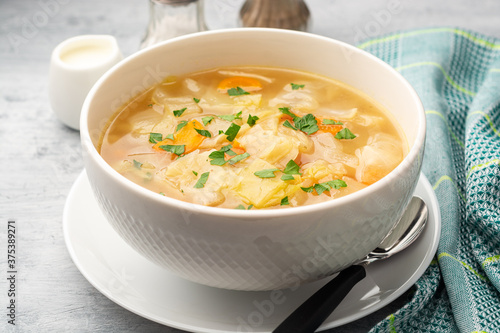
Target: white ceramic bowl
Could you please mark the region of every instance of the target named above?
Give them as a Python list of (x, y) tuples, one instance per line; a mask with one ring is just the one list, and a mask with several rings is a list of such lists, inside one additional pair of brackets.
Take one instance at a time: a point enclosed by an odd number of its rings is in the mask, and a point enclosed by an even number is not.
[[(131, 246), (147, 258), (186, 279), (210, 286), (242, 290), (265, 290), (296, 287), (300, 284), (330, 275), (348, 266), (374, 249), (391, 229), (411, 197), (419, 177), (425, 140), (425, 114), (418, 96), (406, 80), (396, 71), (376, 57), (344, 43), (312, 34), (283, 30), (246, 28), (206, 32), (173, 39), (139, 52), (125, 59), (105, 74), (91, 90), (83, 106), (80, 129), (86, 169), (91, 184), (99, 203), (113, 227)], [(186, 73), (215, 67), (230, 65), (263, 65), (298, 69), (320, 74), (342, 81), (364, 92), (380, 102), (393, 114), (402, 127), (408, 139), (410, 150), (403, 162), (391, 173), (371, 186), (350, 195), (320, 204), (279, 210), (237, 210), (200, 206), (158, 195), (124, 178), (103, 160), (96, 149), (100, 135), (112, 114), (127, 100), (166, 76)]]

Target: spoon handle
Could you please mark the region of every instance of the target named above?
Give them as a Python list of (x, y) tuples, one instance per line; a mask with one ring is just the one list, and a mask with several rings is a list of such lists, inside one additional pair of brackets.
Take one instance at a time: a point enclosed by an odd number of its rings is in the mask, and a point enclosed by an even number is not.
[(366, 272), (364, 267), (360, 265), (354, 265), (342, 271), (333, 279), (326, 284), (301, 305), (280, 324), (272, 333), (311, 333), (315, 331), (341, 302), (354, 286), (366, 276)]

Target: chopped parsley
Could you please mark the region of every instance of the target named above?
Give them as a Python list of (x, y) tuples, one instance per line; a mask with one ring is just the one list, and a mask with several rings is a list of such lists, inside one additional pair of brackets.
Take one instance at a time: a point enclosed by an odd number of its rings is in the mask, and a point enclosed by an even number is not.
[(177, 132), (181, 129), (188, 124), (188, 121), (183, 121), (179, 122), (179, 123), (176, 128), (176, 132)]
[(296, 128), (306, 133), (307, 134), (312, 134), (318, 131), (319, 129), (316, 118), (312, 114), (308, 114), (303, 117), (298, 117), (294, 120), (294, 124)]
[(338, 132), (335, 136), (336, 139), (353, 139), (357, 137), (356, 135), (351, 132), (348, 128), (344, 128)]
[(282, 199), (280, 203), (281, 206), (288, 205), (290, 205), (289, 201), (288, 196), (286, 196), (283, 198)]
[(231, 88), (227, 90), (227, 92), (229, 96), (238, 96), (251, 94), (240, 87), (235, 87), (237, 88)]
[(154, 105), (152, 104), (148, 104), (148, 107), (152, 107)]
[(202, 120), (202, 121), (204, 125), (205, 126), (211, 122), (214, 118), (213, 116), (205, 116), (207, 117), (203, 117)]
[(336, 121), (332, 119), (323, 119), (322, 124), (327, 125), (343, 125), (343, 123), (339, 121)]
[(285, 167), (285, 168), (283, 171), (283, 173), (288, 174), (296, 174), (301, 175), (299, 166), (295, 161), (291, 160), (289, 160), (289, 161)]
[(294, 119), (298, 117), (294, 114), (295, 113), (290, 112), (288, 107), (283, 107), (279, 108), (280, 112), (286, 115), (288, 115), (292, 117)]
[(226, 162), (228, 162), (232, 165), (245, 159), (250, 156), (250, 154), (246, 152), (245, 153), (238, 155), (237, 155), (233, 157)]
[(226, 162), (225, 158), (225, 154), (224, 152), (219, 150), (220, 151), (215, 151), (209, 154), (209, 158), (211, 159), (210, 164), (213, 165), (217, 165), (221, 166), (225, 164)]
[(241, 204), (239, 205), (234, 209), (247, 210), (247, 209), (249, 210), (254, 207), (253, 206), (252, 204), (247, 207), (249, 208), (245, 208), (245, 206)]
[[(242, 154), (238, 155), (233, 151), (230, 149), (232, 149), (232, 145), (225, 145), (227, 146), (223, 146), (220, 150), (216, 151), (213, 152), (209, 154), (209, 158), (211, 159), (210, 164), (213, 165), (217, 165), (221, 166), (229, 162), (231, 165), (236, 163), (250, 156), (250, 154), (246, 153), (246, 152)], [(227, 160), (225, 160), (225, 154), (227, 154), (234, 157)]]
[(304, 88), (305, 85), (304, 84), (300, 84), (290, 83), (290, 84), (292, 88), (292, 90), (297, 90), (299, 89)]
[(202, 188), (204, 187), (209, 176), (209, 173), (211, 172), (206, 172), (202, 174), (201, 175), (197, 182), (194, 186), (194, 188)]
[(279, 108), (280, 112), (284, 114), (292, 117), (294, 123), (293, 125), (287, 120), (282, 124), (286, 127), (297, 130), (301, 130), (307, 134), (313, 134), (319, 130), (317, 123), (317, 119), (312, 114), (308, 114), (302, 117), (300, 117), (290, 112), (288, 107)]
[(183, 154), (185, 151), (185, 145), (161, 145), (158, 147), (168, 152), (170, 152), (174, 154), (179, 156)]
[(174, 110), (173, 113), (175, 117), (180, 117), (184, 112), (184, 110), (185, 112), (187, 108), (185, 107), (183, 108), (178, 110)]
[(241, 127), (238, 125), (232, 122), (228, 129), (223, 133), (226, 135), (227, 135), (227, 140), (231, 142), (234, 140)]
[(198, 134), (199, 134), (206, 137), (211, 138), (211, 133), (207, 130), (205, 130), (194, 128)]
[(242, 119), (241, 117), (242, 111), (241, 111), (234, 115), (218, 115), (219, 118), (228, 121), (233, 121), (238, 119)]
[(292, 160), (290, 160), (285, 167), (285, 168), (283, 171), (284, 174), (282, 175), (281, 180), (285, 181), (288, 180), (294, 180), (294, 176), (292, 175), (301, 175), (299, 165)]
[(193, 170), (192, 169), (192, 173), (196, 176), (198, 176), (198, 172), (197, 172)]
[(169, 134), (165, 136), (165, 139), (169, 139), (173, 141), (174, 141), (174, 134)]
[(151, 143), (155, 143), (159, 142), (163, 140), (162, 135), (161, 133), (157, 133), (151, 132), (149, 136), (149, 142)]
[(134, 167), (138, 169), (142, 169), (141, 168), (143, 164), (143, 163), (140, 162), (134, 159), (133, 162)]
[(283, 124), (284, 126), (294, 130), (297, 131), (297, 127), (296, 129), (287, 119)]
[(347, 185), (344, 180), (342, 180), (338, 179), (318, 184), (308, 187), (301, 187), (302, 190), (308, 193), (310, 193), (316, 190), (317, 194), (320, 195), (324, 192), (333, 189), (339, 189), (343, 187), (347, 187)]
[(259, 118), (258, 116), (253, 116), (249, 114), (247, 121), (247, 123), (250, 127), (254, 126), (256, 122)]
[(256, 172), (253, 174), (260, 178), (274, 178), (276, 175), (273, 173), (280, 170), (276, 168), (272, 169), (264, 169)]
[(200, 101), (200, 99), (194, 97), (193, 100), (195, 103), (199, 103)]

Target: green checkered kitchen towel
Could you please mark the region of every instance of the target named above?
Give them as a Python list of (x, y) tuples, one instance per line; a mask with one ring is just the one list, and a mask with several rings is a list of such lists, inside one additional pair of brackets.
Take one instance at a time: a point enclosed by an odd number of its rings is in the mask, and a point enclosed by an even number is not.
[(377, 56), (395, 68), (409, 81), (419, 94), (425, 108), (427, 121), (427, 137), (423, 168), (423, 172), (432, 184), (438, 199), (442, 217), (442, 232), (436, 258), (416, 284), (414, 296), (406, 305), (373, 328), (370, 332), (460, 332), (464, 333), (481, 332), (500, 332), (500, 40), (483, 36), (477, 33), (451, 28), (434, 28), (400, 33), (364, 42), (359, 47)]

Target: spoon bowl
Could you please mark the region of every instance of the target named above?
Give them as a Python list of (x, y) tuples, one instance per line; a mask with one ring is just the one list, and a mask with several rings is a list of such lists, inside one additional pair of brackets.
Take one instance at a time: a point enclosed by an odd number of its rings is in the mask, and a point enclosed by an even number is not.
[(337, 276), (320, 289), (308, 299), (283, 321), (272, 333), (303, 333), (314, 332), (336, 308), (355, 285), (366, 276), (365, 266), (375, 261), (386, 259), (402, 251), (412, 244), (419, 236), (423, 231), (428, 219), (428, 209), (426, 204), (421, 198), (414, 196), (408, 205), (405, 211), (399, 221), (378, 247), (357, 263), (340, 272)]

